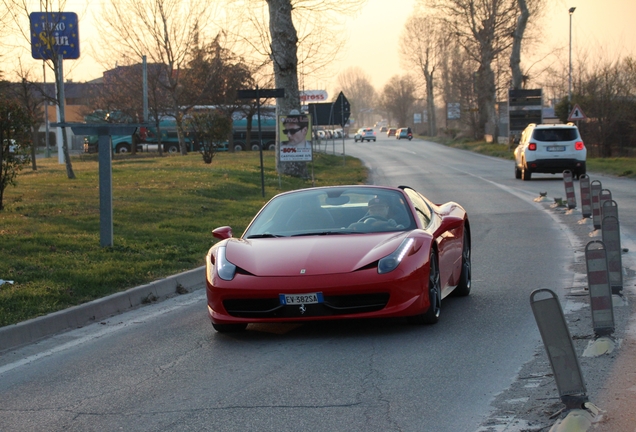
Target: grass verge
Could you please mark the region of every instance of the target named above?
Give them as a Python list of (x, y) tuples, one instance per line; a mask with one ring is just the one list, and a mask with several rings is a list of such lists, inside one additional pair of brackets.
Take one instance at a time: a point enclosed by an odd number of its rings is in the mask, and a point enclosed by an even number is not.
[[(5, 326), (56, 311), (203, 265), (206, 252), (213, 243), (211, 230), (219, 226), (231, 225), (236, 236), (240, 234), (264, 203), (279, 192), (312, 186), (312, 181), (276, 174), (274, 152), (263, 152), (265, 197), (262, 196), (260, 161), (259, 152), (217, 153), (211, 165), (204, 164), (200, 155), (151, 157), (146, 154), (117, 156), (112, 163), (114, 247), (100, 248), (98, 169), (97, 156), (79, 156), (72, 159), (76, 179), (68, 180), (64, 165), (52, 159), (39, 159), (37, 172), (26, 167), (17, 178), (18, 186), (5, 189), (4, 210), (0, 212), (0, 278), (15, 282), (0, 285), (0, 326)], [(314, 185), (363, 184), (367, 178), (367, 170), (358, 159), (315, 153), (313, 165)]]

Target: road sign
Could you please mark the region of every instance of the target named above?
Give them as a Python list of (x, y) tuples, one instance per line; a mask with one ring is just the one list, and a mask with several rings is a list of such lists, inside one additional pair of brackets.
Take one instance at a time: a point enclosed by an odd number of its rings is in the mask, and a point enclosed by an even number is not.
[(72, 12), (34, 12), (29, 15), (30, 19), (30, 28), (32, 55), (33, 59), (42, 59), (49, 60), (60, 55), (65, 59), (75, 59), (79, 58), (79, 31), (77, 14)]
[(586, 116), (578, 105), (575, 105), (568, 118), (569, 121), (578, 120), (583, 120), (587, 118)]
[(345, 96), (341, 90), (334, 104), (333, 109), (334, 115), (334, 119), (341, 127), (345, 126), (350, 116), (350, 106), (349, 102)]

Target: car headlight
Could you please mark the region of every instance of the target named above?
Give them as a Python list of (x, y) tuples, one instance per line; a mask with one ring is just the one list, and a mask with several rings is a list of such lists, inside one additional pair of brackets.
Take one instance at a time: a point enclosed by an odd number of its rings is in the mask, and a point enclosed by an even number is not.
[(394, 252), (379, 260), (378, 265), (378, 273), (381, 274), (390, 272), (397, 268), (412, 246), (414, 242), (414, 238), (406, 238)]
[(217, 273), (221, 279), (228, 281), (232, 280), (236, 272), (236, 266), (226, 259), (226, 247), (224, 246), (218, 249), (217, 252), (216, 267)]

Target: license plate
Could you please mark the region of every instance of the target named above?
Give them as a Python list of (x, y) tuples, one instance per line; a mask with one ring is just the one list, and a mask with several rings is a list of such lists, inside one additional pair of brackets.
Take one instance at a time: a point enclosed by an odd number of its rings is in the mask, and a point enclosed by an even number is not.
[(560, 152), (565, 151), (565, 146), (548, 146), (547, 149), (547, 151), (552, 152)]
[(313, 304), (322, 303), (324, 302), (322, 293), (306, 293), (304, 294), (279, 294), (280, 303), (283, 305), (294, 305)]

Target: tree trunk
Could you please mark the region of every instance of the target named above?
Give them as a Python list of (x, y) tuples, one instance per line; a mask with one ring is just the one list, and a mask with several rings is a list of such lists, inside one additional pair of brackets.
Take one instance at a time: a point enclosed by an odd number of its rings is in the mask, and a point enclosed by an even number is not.
[[(31, 153), (31, 158), (32, 170), (36, 171), (37, 169), (36, 157), (36, 153), (38, 142), (38, 130), (37, 128), (32, 126), (31, 129), (32, 138)], [(44, 108), (47, 109), (46, 105)]]
[[(57, 92), (57, 102), (59, 106), (60, 116), (60, 123), (65, 123), (65, 96), (63, 88), (63, 71), (62, 66), (63, 59), (61, 55), (59, 55), (55, 64), (55, 73)], [(69, 179), (75, 179), (76, 177), (73, 170), (68, 145), (68, 137), (66, 127), (62, 127), (62, 149), (65, 162), (67, 177)]]
[[(285, 92), (284, 98), (277, 100), (277, 115), (289, 115), (293, 109), (300, 112), (300, 103), (297, 70), (297, 55), (298, 37), (292, 19), (292, 7), (291, 0), (267, 0), (269, 11), (269, 24), (271, 39), (271, 52), (275, 76), (275, 88), (283, 88)], [(277, 169), (279, 173), (303, 178), (307, 178), (307, 166), (305, 162), (281, 162), (279, 157), (281, 136), (277, 138), (276, 155)], [(281, 129), (277, 128), (277, 137)]]
[(517, 0), (520, 11), (515, 30), (513, 33), (513, 40), (512, 49), (510, 57), (510, 64), (512, 75), (512, 81), (511, 85), (513, 89), (521, 89), (523, 86), (523, 75), (520, 66), (521, 46), (525, 30), (530, 14), (525, 0)]
[(436, 123), (436, 117), (434, 97), (434, 86), (433, 73), (425, 73), (426, 85), (427, 111), (427, 115), (428, 129), (429, 136), (437, 136)]
[(497, 119), (495, 106), (496, 100), (496, 92), (495, 75), (492, 69), (492, 65), (494, 54), (491, 46), (486, 45), (481, 45), (481, 60), (477, 80), (477, 93), (479, 112), (479, 122), (480, 134), (491, 135), (495, 141), (498, 135), (497, 126)]

